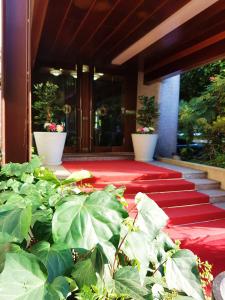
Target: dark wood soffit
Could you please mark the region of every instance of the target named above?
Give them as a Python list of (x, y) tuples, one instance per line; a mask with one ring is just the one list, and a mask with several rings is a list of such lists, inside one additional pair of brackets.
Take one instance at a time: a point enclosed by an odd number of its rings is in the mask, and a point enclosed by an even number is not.
[(152, 72), (172, 63), (176, 63), (176, 61), (189, 56), (193, 54), (198, 51), (208, 47), (218, 42), (225, 40), (225, 31), (222, 32), (199, 43), (180, 52), (176, 53), (173, 55), (159, 62), (152, 67), (146, 70), (145, 68), (145, 73), (147, 76), (147, 74)]
[(205, 64), (209, 63), (217, 59), (220, 59), (225, 58), (225, 39), (218, 41), (218, 42), (201, 49), (198, 51), (187, 56), (181, 58), (172, 63), (170, 63), (156, 70), (151, 72), (145, 73), (144, 80), (145, 84), (148, 84), (160, 78), (165, 78), (175, 74), (178, 74), (191, 69), (199, 66)]
[(107, 42), (107, 48), (104, 44), (105, 49), (103, 53), (104, 53), (104, 57), (107, 61), (111, 60), (119, 54), (145, 35), (162, 22), (173, 14), (178, 10), (188, 3), (191, 0), (182, 0), (178, 1), (168, 0), (163, 0), (159, 1), (153, 2), (152, 8), (147, 11), (146, 18), (141, 21), (134, 26), (131, 26), (129, 30), (125, 33), (115, 40), (115, 37)]
[(34, 66), (38, 50), (44, 23), (46, 15), (49, 2), (49, 0), (32, 0), (34, 1), (33, 6), (33, 10), (31, 15), (33, 16), (32, 20), (31, 35), (31, 66)]
[[(49, 4), (38, 55), (39, 61), (44, 60), (54, 61), (58, 60), (65, 61), (69, 60), (75, 64), (77, 60), (96, 61), (100, 60), (103, 63), (110, 63), (115, 54), (126, 48), (172, 14), (177, 10), (191, 0), (135, 0), (130, 2), (122, 0), (110, 0), (111, 6), (106, 12), (96, 12), (95, 6), (100, 3), (95, 0), (86, 1), (89, 5), (85, 9), (79, 10), (76, 5), (72, 5), (70, 0), (63, 0), (57, 1), (49, 0)], [(140, 18), (140, 13), (145, 14)]]
[(197, 16), (187, 22), (152, 45), (142, 52), (139, 56), (141, 61), (144, 61), (144, 67), (146, 72), (150, 70), (154, 65), (158, 63), (159, 59), (161, 61), (170, 56), (181, 51), (191, 47), (225, 30), (225, 0), (218, 2), (214, 5)]

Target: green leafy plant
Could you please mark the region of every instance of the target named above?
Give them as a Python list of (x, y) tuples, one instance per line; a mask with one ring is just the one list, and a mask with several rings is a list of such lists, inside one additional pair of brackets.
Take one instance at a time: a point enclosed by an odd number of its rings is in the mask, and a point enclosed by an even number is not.
[(56, 122), (60, 123), (60, 120), (58, 120), (58, 116), (59, 112), (62, 112), (62, 105), (59, 103), (57, 101), (59, 89), (59, 86), (51, 82), (47, 81), (46, 83), (42, 83), (34, 84), (33, 89), (33, 102), (32, 106), (33, 110), (33, 115), (34, 123), (39, 125), (43, 128), (44, 124), (47, 122), (49, 123)]
[(141, 126), (143, 127), (136, 131), (139, 133), (149, 133), (154, 131), (155, 130), (154, 128), (156, 119), (159, 115), (157, 104), (155, 102), (155, 98), (154, 96), (150, 97), (146, 96), (139, 96), (138, 101), (139, 99), (140, 107), (137, 112), (137, 123)]
[(178, 244), (173, 242), (162, 230), (168, 219), (164, 212), (150, 199), (144, 194), (138, 193), (135, 198), (137, 209), (136, 215), (132, 218), (124, 208), (123, 188), (117, 189), (111, 185), (102, 190), (93, 190), (87, 193), (78, 188), (82, 180), (91, 176), (87, 170), (72, 174), (68, 179), (60, 180), (50, 171), (40, 166), (39, 158), (35, 157), (30, 163), (20, 164), (9, 164), (1, 168), (0, 197), (0, 300), (12, 299), (35, 300), (51, 300), (74, 299), (89, 300), (93, 299), (120, 300), (132, 299), (137, 300), (151, 299), (202, 300), (204, 296), (198, 271), (196, 256), (190, 250), (181, 250)]
[[(225, 85), (225, 78), (221, 76), (216, 76), (211, 82), (211, 83), (203, 93), (199, 97), (191, 99), (189, 103), (185, 102), (181, 102), (180, 108), (179, 119), (180, 130), (184, 133), (187, 144), (191, 143), (195, 134), (197, 133), (201, 134), (200, 138), (206, 140), (206, 146), (202, 155), (198, 158), (201, 160), (211, 164), (213, 160), (215, 166), (224, 166), (225, 161), (221, 161), (222, 158), (225, 151)], [(186, 158), (191, 159), (189, 154)]]

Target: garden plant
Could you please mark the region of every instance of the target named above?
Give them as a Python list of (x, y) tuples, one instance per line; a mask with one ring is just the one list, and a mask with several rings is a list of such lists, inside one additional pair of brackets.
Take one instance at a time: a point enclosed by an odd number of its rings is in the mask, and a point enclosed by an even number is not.
[(200, 138), (205, 140), (205, 146), (204, 148), (197, 157), (193, 157), (193, 152), (191, 148), (184, 149), (183, 153), (183, 158), (188, 159), (195, 159), (195, 161), (199, 161), (220, 167), (225, 167), (225, 76), (217, 76), (212, 78), (211, 77), (211, 82), (204, 92), (198, 97), (192, 99), (188, 102), (181, 101), (179, 119), (180, 129), (184, 134), (188, 146), (192, 141), (195, 134), (198, 134)]
[(126, 203), (123, 197), (124, 188), (116, 188), (111, 185), (102, 190), (86, 189), (83, 180), (92, 176), (88, 171), (80, 171), (63, 180), (59, 180), (52, 172), (41, 166), (38, 157), (34, 157), (31, 162), (22, 164), (11, 163), (2, 167), (0, 174), (1, 178), (0, 187), (0, 300), (45, 300), (80, 299), (84, 300), (99, 299), (132, 299), (136, 300), (151, 299), (201, 300), (205, 299), (200, 278), (196, 256), (189, 250), (180, 249), (178, 243), (174, 243), (163, 231), (168, 219), (164, 212), (150, 199), (145, 194), (139, 193), (135, 197), (137, 212), (132, 218), (124, 207)]

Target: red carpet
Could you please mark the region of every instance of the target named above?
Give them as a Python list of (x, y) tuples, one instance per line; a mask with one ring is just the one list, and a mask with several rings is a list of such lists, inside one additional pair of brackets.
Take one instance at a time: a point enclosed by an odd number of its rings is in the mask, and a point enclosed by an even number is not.
[(218, 208), (215, 206), (211, 204), (200, 204), (200, 205), (176, 207), (164, 208), (165, 213), (169, 216), (170, 220), (169, 225), (175, 225), (199, 222), (218, 219), (225, 218), (225, 210)]
[(191, 250), (201, 258), (202, 260), (206, 261), (206, 260), (213, 264), (213, 272), (214, 276), (225, 270), (225, 219), (217, 220), (199, 223), (172, 227), (166, 230), (170, 236), (181, 241), (181, 245), (183, 248), (187, 248)]
[(91, 171), (94, 176), (91, 181), (96, 189), (104, 187), (108, 184), (113, 184), (117, 186), (126, 185), (125, 197), (129, 204), (128, 209), (132, 216), (135, 212), (134, 197), (137, 192), (144, 192), (160, 206), (166, 212), (170, 219), (168, 226), (169, 227), (165, 229), (174, 240), (179, 239), (182, 243), (182, 247), (190, 249), (195, 253), (203, 260), (208, 260), (213, 266), (213, 272), (214, 276), (225, 269), (225, 210), (220, 209), (209, 203), (209, 196), (195, 191), (194, 184), (183, 179), (181, 173), (144, 163), (126, 160), (120, 161), (92, 161), (64, 162), (63, 165), (66, 169), (72, 172), (84, 169)]
[(160, 179), (177, 178), (181, 178), (181, 173), (171, 170), (147, 164), (146, 163), (127, 160), (111, 160), (109, 161), (87, 161), (63, 162), (63, 166), (70, 172), (78, 171), (84, 169), (91, 171), (93, 173), (95, 182), (99, 180), (103, 182), (115, 181), (119, 181), (145, 180)]
[[(193, 191), (178, 191), (176, 192), (153, 193), (147, 193), (147, 195), (157, 203), (159, 207), (163, 208), (167, 207), (180, 206), (186, 205), (199, 204), (208, 203), (209, 199), (208, 195)], [(126, 194), (126, 197), (127, 201), (132, 203), (134, 200), (134, 194)]]
[[(157, 180), (147, 180), (125, 181), (120, 181), (108, 182), (107, 184), (113, 184), (118, 187), (122, 185), (126, 186), (126, 190), (125, 193), (128, 194), (135, 194), (141, 191), (142, 192), (148, 193), (155, 192), (178, 191), (188, 190), (192, 190), (195, 188), (194, 184), (185, 180), (181, 179), (176, 179), (170, 180), (164, 179), (161, 179)], [(95, 185), (96, 188), (101, 188), (105, 187), (107, 183), (98, 183), (98, 181)]]

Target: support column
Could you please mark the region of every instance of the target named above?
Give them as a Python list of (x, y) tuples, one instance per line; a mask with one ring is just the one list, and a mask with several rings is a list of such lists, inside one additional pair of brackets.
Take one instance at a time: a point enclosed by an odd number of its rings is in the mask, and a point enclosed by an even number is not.
[(162, 80), (160, 86), (158, 101), (159, 101), (159, 106), (160, 114), (158, 124), (158, 128), (159, 138), (157, 148), (157, 155), (166, 157), (170, 157), (176, 152), (177, 142), (178, 116), (179, 104), (180, 80), (180, 75), (176, 75), (167, 79)]
[(3, 149), (3, 155), (5, 158), (5, 162), (19, 162), (21, 163), (29, 160), (31, 151), (31, 117), (30, 72), (30, 0), (3, 0), (3, 85), (3, 95), (5, 110), (4, 116), (5, 132), (5, 149)]
[[(173, 76), (167, 79), (155, 81), (155, 82), (149, 85), (143, 85), (143, 73), (139, 71), (138, 82), (138, 96), (144, 95), (147, 96), (154, 96), (156, 101), (158, 102), (160, 115), (157, 124), (156, 128), (159, 135), (156, 152), (158, 156), (170, 157), (176, 152), (177, 140), (178, 115), (179, 103), (180, 81), (180, 75)], [(139, 104), (136, 105), (139, 106)]]

